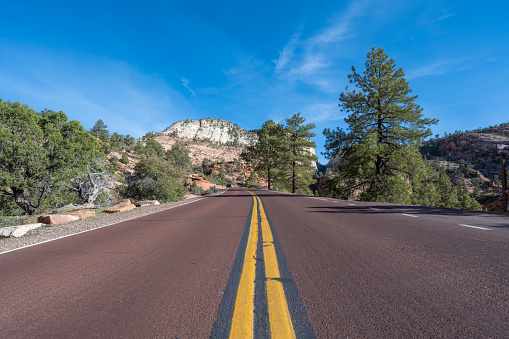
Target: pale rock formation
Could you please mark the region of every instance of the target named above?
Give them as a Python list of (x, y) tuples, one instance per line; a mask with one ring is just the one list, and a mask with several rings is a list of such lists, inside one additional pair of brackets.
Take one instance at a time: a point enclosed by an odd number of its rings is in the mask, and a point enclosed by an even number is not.
[(68, 214), (66, 215), (42, 215), (38, 217), (37, 221), (40, 223), (47, 224), (51, 224), (51, 225), (69, 222), (71, 221), (78, 220), (79, 218), (75, 216)]
[(256, 134), (248, 131), (224, 119), (217, 119), (205, 118), (207, 119), (191, 120), (185, 120), (176, 122), (162, 132), (162, 134), (169, 135), (174, 135), (183, 138), (194, 140), (198, 139), (203, 140), (209, 140), (216, 143), (229, 145), (242, 146), (252, 145), (256, 142), (257, 138)]
[(129, 210), (136, 208), (137, 207), (133, 204), (131, 202), (129, 199), (124, 199), (117, 204), (108, 208), (103, 211), (106, 213), (116, 213), (124, 211)]
[(44, 225), (43, 223), (33, 223), (35, 224), (31, 224), (1, 228), (0, 229), (0, 237), (20, 237), (24, 235), (31, 230), (38, 228)]
[(70, 215), (75, 216), (79, 218), (79, 219), (83, 219), (94, 216), (96, 215), (95, 211), (81, 211), (83, 212), (74, 213)]

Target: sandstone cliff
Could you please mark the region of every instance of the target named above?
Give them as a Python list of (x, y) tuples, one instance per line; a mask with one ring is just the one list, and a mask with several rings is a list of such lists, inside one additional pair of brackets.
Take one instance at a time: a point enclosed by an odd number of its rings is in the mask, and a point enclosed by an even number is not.
[(198, 140), (209, 141), (220, 145), (237, 146), (246, 146), (254, 144), (258, 138), (254, 132), (250, 132), (224, 119), (220, 119), (204, 118), (206, 119), (192, 120), (185, 120), (176, 122), (162, 132), (163, 135), (173, 136), (190, 140)]

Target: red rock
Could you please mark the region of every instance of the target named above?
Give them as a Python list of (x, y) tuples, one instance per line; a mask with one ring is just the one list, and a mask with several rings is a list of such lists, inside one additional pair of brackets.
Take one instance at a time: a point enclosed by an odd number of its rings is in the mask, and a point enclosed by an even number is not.
[(49, 224), (53, 225), (56, 224), (65, 223), (71, 221), (78, 220), (79, 218), (75, 216), (71, 215), (42, 215), (37, 218), (38, 223)]
[(82, 211), (84, 212), (74, 213), (70, 215), (75, 216), (79, 218), (79, 219), (83, 219), (94, 216), (96, 215), (95, 211)]
[(123, 211), (130, 210), (135, 208), (137, 207), (133, 204), (131, 202), (129, 199), (124, 199), (119, 203), (104, 210), (104, 212), (109, 213), (117, 213)]

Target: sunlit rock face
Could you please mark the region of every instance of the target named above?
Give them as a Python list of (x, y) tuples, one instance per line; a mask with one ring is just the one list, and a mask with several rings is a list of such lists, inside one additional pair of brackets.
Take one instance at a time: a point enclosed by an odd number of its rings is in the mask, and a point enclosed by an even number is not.
[(192, 120), (185, 120), (176, 122), (162, 132), (162, 134), (178, 136), (179, 137), (194, 140), (205, 140), (224, 145), (239, 146), (246, 146), (254, 144), (257, 138), (256, 134), (248, 131), (224, 119), (218, 119), (204, 118), (206, 119)]

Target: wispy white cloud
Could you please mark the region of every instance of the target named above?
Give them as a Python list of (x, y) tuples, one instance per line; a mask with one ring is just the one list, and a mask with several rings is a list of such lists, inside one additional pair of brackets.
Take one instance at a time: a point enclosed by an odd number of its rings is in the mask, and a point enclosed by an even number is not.
[(449, 12), (445, 12), (444, 10), (437, 9), (432, 6), (430, 6), (431, 9), (425, 13), (424, 12), (422, 16), (420, 19), (417, 24), (420, 27), (428, 26), (437, 24), (441, 21), (448, 19), (454, 16), (455, 15)]
[(426, 76), (438, 75), (470, 69), (472, 67), (469, 65), (465, 65), (464, 62), (468, 59), (451, 59), (449, 60), (442, 60), (431, 64), (425, 65), (415, 69), (411, 69), (406, 75), (406, 79), (408, 80)]
[(183, 86), (190, 91), (190, 93), (194, 96), (196, 96), (196, 92), (189, 86), (189, 80), (185, 78), (182, 78), (181, 81)]
[(332, 103), (326, 102), (328, 103), (314, 103), (309, 105), (303, 109), (302, 113), (305, 118), (307, 122), (322, 123), (330, 121), (336, 121), (344, 119), (345, 115), (341, 113), (337, 103), (333, 102)]
[(331, 79), (332, 74), (329, 71), (333, 66), (338, 55), (341, 51), (338, 47), (338, 42), (354, 37), (355, 33), (353, 21), (357, 16), (362, 15), (365, 2), (355, 2), (350, 4), (346, 11), (332, 20), (323, 29), (319, 30), (308, 39), (302, 40), (300, 32), (292, 35), (280, 52), (279, 59), (275, 61), (276, 65), (274, 69), (274, 73), (278, 78), (286, 80), (291, 84), (301, 82), (307, 84), (319, 86), (323, 90), (330, 91), (332, 82)]
[(351, 33), (351, 22), (354, 17), (358, 15), (358, 8), (360, 8), (357, 5), (350, 7), (348, 11), (343, 15), (335, 19), (332, 25), (329, 26), (310, 39), (309, 44), (312, 45), (336, 43), (349, 37)]
[(295, 34), (294, 34), (280, 52), (279, 54), (279, 58), (276, 60), (274, 60), (275, 65), (275, 71), (278, 72), (284, 69), (285, 67), (290, 61), (294, 56), (296, 47), (299, 45), (300, 41), (300, 32)]

